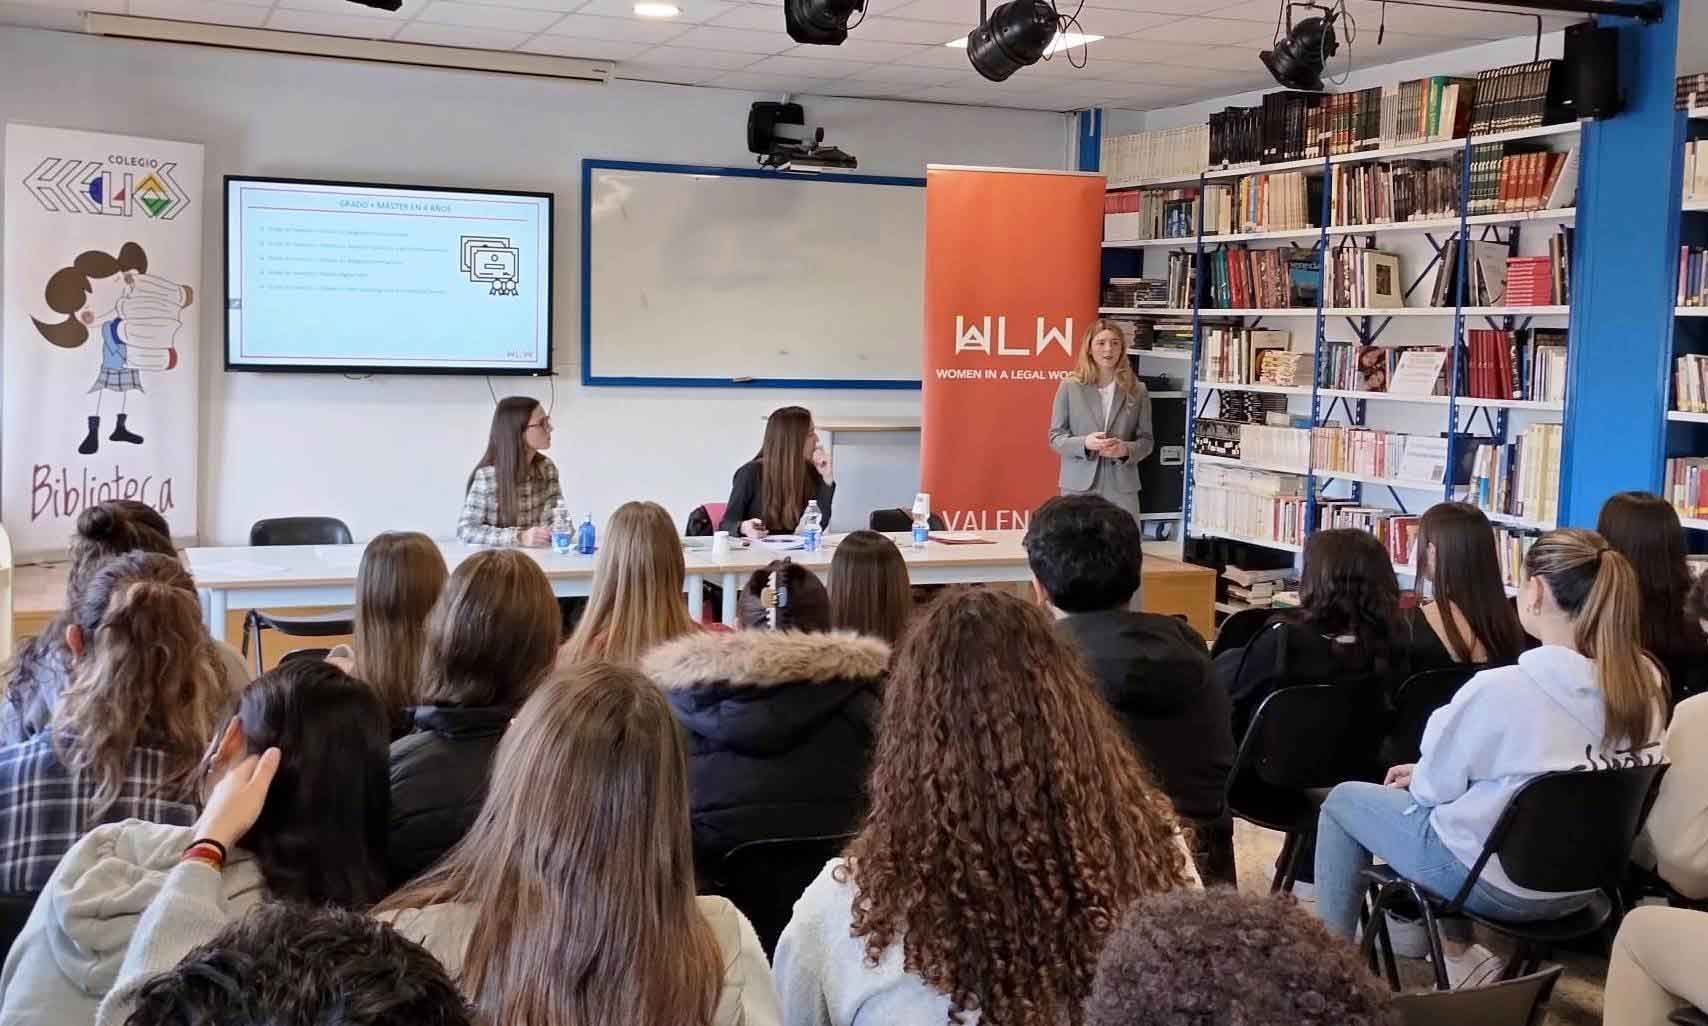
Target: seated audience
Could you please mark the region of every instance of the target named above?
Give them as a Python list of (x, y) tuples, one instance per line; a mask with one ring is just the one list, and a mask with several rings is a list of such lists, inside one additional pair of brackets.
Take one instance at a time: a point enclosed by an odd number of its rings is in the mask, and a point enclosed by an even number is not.
[(1687, 614), (1685, 607), (1692, 581), (1686, 557), (1685, 536), (1676, 511), (1667, 501), (1647, 492), (1625, 492), (1613, 496), (1604, 503), (1598, 518), (1597, 531), (1635, 567), (1641, 598), (1640, 623), (1645, 646), (1666, 672), (1673, 704), (1708, 689), (1708, 636), (1697, 619)]
[(849, 533), (836, 547), (830, 570), (830, 602), (833, 629), (852, 632), (881, 640), (892, 646), (898, 644), (913, 614), (914, 607), (907, 566), (897, 545), (888, 536), (867, 530)]
[(947, 593), (927, 608), (900, 648), (886, 689), (871, 781), (871, 810), (844, 857), (830, 861), (800, 899), (777, 947), (775, 972), (789, 1026), (937, 1026), (974, 1012), (986, 1023), (1008, 1026), (1060, 1026), (1086, 998), (1099, 951), (1120, 910), (1138, 898), (1197, 883), (1176, 819), (1165, 795), (1153, 786), (1077, 655), (1043, 610), (1008, 593), (982, 588)]
[(207, 808), (193, 828), (134, 820), (98, 827), (73, 846), (52, 876), (0, 971), (0, 1024), (7, 1026), (91, 1023), (122, 1024), (141, 985), (266, 898), (363, 909), (382, 896), (387, 793), (385, 777), (387, 735), (383, 708), (371, 690), (321, 660), (296, 660), (263, 675), (250, 685), (204, 760)]
[(559, 665), (566, 666), (579, 661), (600, 660), (634, 667), (648, 651), (666, 642), (699, 632), (689, 615), (684, 597), (686, 566), (682, 541), (663, 506), (650, 502), (628, 502), (619, 507), (610, 517), (594, 560), (593, 590), (586, 609), (560, 654)]
[(312, 907), (285, 903), (267, 903), (257, 907), (141, 987), (126, 1026), (474, 1026), (470, 1010), (444, 969), (423, 947), (363, 914), (333, 906)]
[(382, 903), (378, 913), (433, 952), (458, 980), (483, 1022), (516, 1026), (778, 1026), (776, 994), (754, 929), (727, 899), (695, 896), (688, 809), (687, 754), (684, 739), (658, 689), (633, 669), (586, 662), (540, 686), (499, 746), (489, 792), (473, 830), (439, 865)]
[(737, 601), (744, 629), (736, 633), (695, 634), (659, 647), (643, 661), (642, 669), (661, 689), (688, 737), (691, 811), (696, 861), (703, 882), (714, 882), (719, 861), (732, 848), (746, 841), (849, 833), (855, 829), (866, 804), (866, 779), (889, 649), (881, 640), (830, 630), (829, 602), (824, 587), (808, 569), (781, 559), (754, 574)]
[(1708, 946), (1708, 914), (1698, 910), (1646, 905), (1629, 911), (1620, 927), (1611, 952), (1603, 1000), (1605, 1026), (1667, 1026), (1673, 1012), (1686, 1008), (1708, 1009), (1708, 976), (1702, 972), (1702, 953)]
[(1259, 896), (1220, 889), (1205, 891), (1180, 891), (1143, 898), (1131, 907), (1104, 947), (1084, 1013), (1083, 1026), (1398, 1026), (1387, 986), (1367, 971), (1352, 946), (1330, 935), (1321, 923), (1286, 897), (1274, 894)]
[(1024, 541), (1037, 595), (1057, 613), (1058, 625), (1082, 653), (1098, 688), (1181, 817), (1196, 820), (1214, 820), (1223, 813), (1224, 795), (1235, 754), (1228, 693), (1214, 682), (1206, 643), (1189, 625), (1171, 616), (1130, 611), (1127, 606), (1140, 585), (1142, 535), (1131, 514), (1096, 495), (1071, 495), (1049, 499), (1032, 515)]
[[(50, 723), (60, 695), (71, 679), (71, 654), (65, 641), (73, 610), (81, 606), (80, 595), (99, 565), (110, 557), (136, 551), (178, 558), (166, 520), (151, 507), (133, 500), (112, 500), (89, 507), (79, 515), (69, 549), (66, 598), (63, 611), (39, 634), (22, 643), (0, 671), (0, 686), (5, 696), (0, 705), (0, 746), (28, 740)], [(252, 679), (241, 656), (227, 644), (216, 645), (222, 679), (233, 697)]]
[(482, 806), (494, 751), (517, 710), (552, 668), (560, 638), (561, 615), (550, 584), (538, 564), (525, 553), (512, 549), (481, 551), (462, 562), (451, 575), (430, 616), (418, 694), (421, 704), (413, 710), (414, 732), (391, 744), (391, 794), (387, 878), (395, 889), (427, 869), (463, 837)]
[(185, 826), (196, 819), (192, 786), (200, 758), (230, 702), (217, 653), (202, 624), (201, 606), (190, 576), (175, 557), (137, 552), (104, 560), (81, 585), (64, 632), (70, 676), (49, 728), (0, 751), (0, 866), (0, 889), (15, 895), (40, 892), (66, 852), (92, 828), (132, 818)]
[[(1664, 760), (1669, 763), (1633, 854), (1633, 860), (1656, 874), (1687, 899), (1708, 900), (1708, 694), (1689, 697), (1677, 704), (1662, 748)], [(1687, 615), (1708, 630), (1708, 574), (1695, 580), (1687, 605)]]
[(365, 547), (357, 575), (353, 647), (339, 646), (328, 657), (342, 669), (371, 686), (379, 694), (393, 723), (393, 738), (408, 732), (426, 640), (426, 621), (449, 575), (441, 551), (429, 536), (416, 532), (385, 532), (374, 537)]
[(1411, 641), (1409, 671), (1414, 673), (1469, 664), (1511, 665), (1524, 649), (1524, 635), (1516, 610), (1505, 592), (1494, 531), (1484, 512), (1468, 503), (1452, 502), (1433, 505), (1420, 517), (1416, 547), (1417, 585), (1430, 598), (1404, 614)]
[(759, 453), (734, 473), (730, 495), (718, 528), (736, 537), (761, 538), (768, 534), (794, 534), (810, 501), (817, 501), (824, 531), (829, 530), (836, 485), (830, 480), (831, 463), (819, 443), (811, 412), (802, 407), (788, 406), (770, 413)]
[[(1352, 781), (1333, 788), (1322, 809), (1315, 848), (1318, 909), (1331, 931), (1349, 940), (1355, 935), (1363, 892), (1359, 874), (1378, 856), (1400, 874), (1441, 896), (1459, 892), (1504, 807), (1526, 782), (1542, 773), (1582, 769), (1585, 763), (1657, 759), (1667, 705), (1661, 674), (1641, 645), (1637, 579), (1630, 563), (1594, 532), (1571, 529), (1544, 534), (1527, 553), (1519, 609), (1525, 629), (1543, 645), (1520, 656), (1517, 665), (1482, 671), (1428, 721), (1418, 764), (1392, 767), (1384, 785)], [(1557, 919), (1586, 907), (1596, 892), (1548, 893), (1519, 887), (1493, 858), (1486, 864), (1465, 905), (1472, 912), (1520, 922)], [(1477, 967), (1494, 961), (1485, 948), (1454, 942), (1447, 951), (1447, 975), (1456, 985)]]

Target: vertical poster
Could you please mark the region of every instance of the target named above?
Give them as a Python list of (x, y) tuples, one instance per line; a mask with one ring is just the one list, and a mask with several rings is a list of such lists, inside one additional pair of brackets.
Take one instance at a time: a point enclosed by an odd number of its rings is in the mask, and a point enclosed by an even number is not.
[(62, 551), (82, 509), (109, 499), (138, 500), (162, 512), (179, 538), (197, 531), (198, 389), (198, 322), (207, 301), (202, 285), (202, 145), (8, 123), (5, 134), (4, 281), (0, 297), (4, 390), (0, 422), (0, 515), (17, 551), (25, 555)]
[(927, 171), (921, 484), (951, 529), (994, 530), (1024, 528), (1033, 509), (1057, 490), (1059, 458), (1047, 445), (1051, 404), (1059, 382), (1072, 368), (1080, 337), (1095, 319), (1099, 289), (1104, 178), (1097, 174), (931, 166)]

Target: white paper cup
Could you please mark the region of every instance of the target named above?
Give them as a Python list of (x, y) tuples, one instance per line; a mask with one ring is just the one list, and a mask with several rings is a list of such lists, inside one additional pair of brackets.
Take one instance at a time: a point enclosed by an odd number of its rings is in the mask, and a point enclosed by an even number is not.
[(714, 532), (711, 551), (714, 556), (726, 556), (730, 551), (730, 532), (721, 530)]

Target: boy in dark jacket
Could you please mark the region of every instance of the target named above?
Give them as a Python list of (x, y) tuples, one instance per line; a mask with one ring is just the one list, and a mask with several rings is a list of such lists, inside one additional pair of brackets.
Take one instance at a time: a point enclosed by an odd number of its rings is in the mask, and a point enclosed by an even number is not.
[(1131, 515), (1096, 495), (1068, 495), (1050, 499), (1033, 514), (1024, 541), (1037, 595), (1058, 613), (1061, 629), (1076, 641), (1099, 689), (1182, 818), (1203, 826), (1224, 818), (1224, 793), (1235, 755), (1228, 694), (1215, 683), (1205, 642), (1189, 625), (1173, 617), (1127, 609), (1140, 584), (1143, 536)]

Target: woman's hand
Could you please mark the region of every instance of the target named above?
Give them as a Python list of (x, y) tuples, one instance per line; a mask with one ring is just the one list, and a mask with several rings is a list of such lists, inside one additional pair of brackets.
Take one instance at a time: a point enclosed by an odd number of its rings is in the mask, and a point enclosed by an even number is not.
[(519, 539), (522, 545), (529, 547), (545, 547), (551, 545), (551, 528), (544, 526), (536, 526), (525, 530), (520, 534)]
[(204, 811), (194, 827), (193, 839), (207, 838), (220, 842), (229, 851), (239, 843), (260, 815), (271, 783), (280, 763), (281, 753), (278, 748), (270, 748), (260, 756), (249, 755), (225, 773), (215, 786)]
[(1085, 436), (1084, 447), (1090, 453), (1096, 455), (1103, 455), (1105, 448), (1115, 440), (1105, 432), (1098, 431)]
[(754, 540), (763, 539), (768, 533), (763, 520), (758, 518), (753, 518), (740, 523), (740, 532), (743, 537)]
[(1385, 786), (1402, 789), (1409, 788), (1414, 772), (1416, 764), (1395, 765), (1388, 771), (1384, 781)]
[(1111, 437), (1101, 454), (1106, 458), (1117, 460), (1126, 460), (1133, 450), (1130, 443)]
[(833, 469), (830, 456), (824, 448), (820, 447), (814, 450), (811, 461), (823, 479), (827, 482), (832, 480)]

